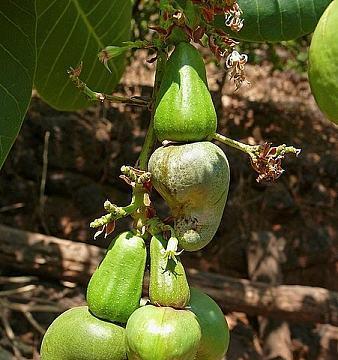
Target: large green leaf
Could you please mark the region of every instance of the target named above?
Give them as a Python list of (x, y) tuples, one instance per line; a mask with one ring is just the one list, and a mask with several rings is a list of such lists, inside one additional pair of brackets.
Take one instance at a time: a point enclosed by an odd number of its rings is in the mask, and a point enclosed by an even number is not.
[(60, 110), (74, 110), (87, 106), (88, 102), (85, 98), (74, 86), (67, 77), (67, 70), (70, 66), (75, 67), (82, 61), (83, 67), (81, 78), (91, 88), (104, 92), (111, 92), (119, 80), (124, 68), (123, 56), (110, 61), (111, 75), (98, 60), (97, 53), (107, 45), (118, 45), (129, 39), (132, 0), (53, 0), (49, 1), (43, 0), (37, 0), (38, 27), (37, 38), (38, 58), (35, 85), (40, 95), (47, 103)]
[(20, 129), (25, 114), (30, 101), (36, 62), (35, 35), (36, 26), (35, 5), (35, 1), (31, 0), (2, 0), (0, 3), (0, 169), (3, 164), (6, 157)]
[(313, 32), (323, 12), (332, 0), (237, 0), (238, 4), (241, 8), (243, 12), (244, 25), (241, 31), (237, 32), (232, 32), (229, 28), (224, 25), (224, 16), (218, 16), (215, 21), (214, 25), (223, 29), (233, 37), (240, 40), (258, 42), (277, 42), (287, 40), (296, 39), (309, 33)]

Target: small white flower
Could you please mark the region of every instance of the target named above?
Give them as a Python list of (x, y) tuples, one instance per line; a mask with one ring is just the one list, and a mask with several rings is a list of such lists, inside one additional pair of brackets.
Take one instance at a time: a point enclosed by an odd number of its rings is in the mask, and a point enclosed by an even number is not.
[(240, 54), (238, 51), (234, 50), (227, 56), (225, 64), (227, 69), (229, 69), (230, 73), (230, 79), (233, 79), (236, 86), (236, 91), (239, 89), (244, 81), (248, 83), (250, 83), (246, 80), (245, 73), (245, 64), (246, 64), (248, 60), (248, 56), (245, 54)]

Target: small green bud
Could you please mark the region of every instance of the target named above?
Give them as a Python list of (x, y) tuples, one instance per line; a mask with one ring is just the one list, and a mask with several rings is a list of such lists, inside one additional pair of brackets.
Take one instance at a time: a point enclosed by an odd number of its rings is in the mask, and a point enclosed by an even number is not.
[(130, 46), (125, 46), (121, 47), (117, 46), (107, 46), (107, 47), (100, 51), (98, 55), (99, 60), (102, 62), (109, 72), (111, 72), (110, 67), (109, 69), (108, 62), (109, 60), (117, 57), (123, 54), (128, 50), (130, 49)]
[(99, 59), (103, 62), (119, 56), (126, 52), (131, 47), (127, 46), (120, 47), (118, 46), (108, 46), (102, 50), (101, 51), (98, 55)]

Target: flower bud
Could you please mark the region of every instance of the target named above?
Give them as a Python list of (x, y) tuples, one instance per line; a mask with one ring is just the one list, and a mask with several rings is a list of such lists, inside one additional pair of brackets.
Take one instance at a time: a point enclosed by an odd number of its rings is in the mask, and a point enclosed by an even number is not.
[(99, 60), (102, 62), (109, 72), (111, 72), (111, 71), (108, 65), (108, 61), (119, 56), (123, 54), (128, 50), (131, 48), (128, 46), (118, 47), (120, 46), (107, 46), (107, 47), (100, 51), (98, 55)]

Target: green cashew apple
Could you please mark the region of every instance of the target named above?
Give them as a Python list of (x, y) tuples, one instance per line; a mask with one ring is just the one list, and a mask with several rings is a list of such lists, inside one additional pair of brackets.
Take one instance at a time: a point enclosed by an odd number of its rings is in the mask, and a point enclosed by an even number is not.
[(221, 220), (227, 197), (229, 186), (230, 169), (226, 156), (219, 147), (210, 142), (196, 142), (182, 145), (172, 145), (158, 148), (150, 157), (148, 168), (152, 175), (152, 182), (155, 188), (161, 195), (170, 207), (174, 220), (174, 226), (180, 247), (188, 251), (195, 251), (201, 249), (211, 241), (217, 230)]
[(125, 329), (115, 324), (101, 320), (92, 315), (86, 306), (82, 306), (68, 310), (55, 319), (48, 329), (44, 336), (41, 347), (41, 360), (126, 360), (125, 333)]
[(201, 331), (197, 320), (194, 314), (187, 310), (178, 310), (168, 307), (158, 307), (151, 305), (147, 305), (138, 309), (132, 314), (127, 323), (126, 330), (126, 337), (127, 355), (129, 360), (194, 360), (199, 344), (201, 337)]
[(204, 293), (195, 288), (191, 288), (190, 310), (195, 314), (201, 328), (202, 336), (195, 360), (222, 360), (228, 348), (229, 342), (229, 329), (223, 313), (214, 300)]
[(165, 306), (169, 306), (177, 309), (181, 309), (185, 308), (189, 301), (190, 297), (190, 289), (186, 277), (184, 268), (178, 256), (176, 256), (176, 260), (166, 257), (164, 253), (165, 252), (167, 241), (159, 234), (152, 237), (150, 245), (150, 270), (149, 297), (151, 302), (156, 305)]
[(92, 276), (88, 285), (87, 292), (87, 300), (90, 311), (99, 318), (115, 322), (126, 323), (129, 317), (139, 306), (142, 293), (142, 286), (147, 254), (144, 240), (130, 231), (121, 234), (114, 239), (109, 247), (105, 256), (97, 269)]
[(309, 67), (308, 72), (309, 80), (312, 92), (319, 107), (329, 120), (338, 124), (338, 65), (337, 61), (338, 57), (338, 1), (334, 0), (328, 7), (320, 19), (312, 38), (309, 53)]
[(159, 141), (167, 140), (180, 142), (199, 141), (209, 138), (215, 133), (217, 125), (217, 118), (215, 110), (208, 87), (207, 82), (204, 62), (198, 50), (187, 42), (182, 42), (177, 44), (166, 65), (163, 77), (155, 105), (154, 122), (154, 131)]

